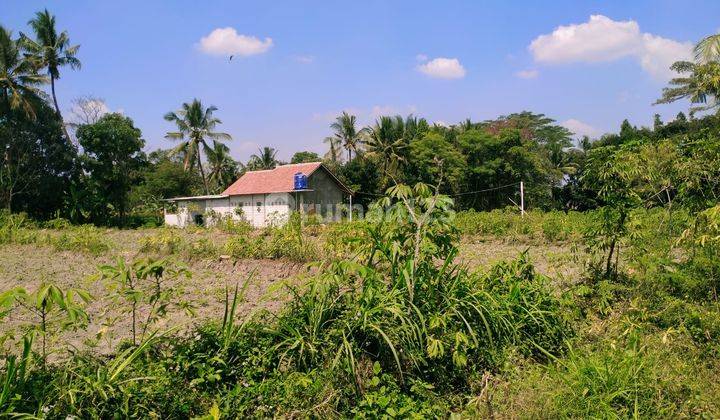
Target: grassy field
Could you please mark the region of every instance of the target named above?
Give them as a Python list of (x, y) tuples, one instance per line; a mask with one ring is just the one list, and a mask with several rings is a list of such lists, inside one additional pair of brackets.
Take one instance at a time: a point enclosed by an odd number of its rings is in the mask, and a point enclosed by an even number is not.
[[(412, 264), (409, 234), (402, 225), (383, 226), (362, 222), (253, 230), (230, 222), (213, 229), (154, 228), (125, 230), (68, 225), (60, 220), (41, 224), (14, 218), (0, 229), (0, 291), (20, 287), (30, 292), (51, 281), (62, 290), (85, 289), (93, 296), (85, 307), (87, 325), (55, 328), (46, 332), (51, 387), (45, 387), (43, 374), (16, 381), (18, 395), (40, 388), (45, 399), (5, 399), (6, 408), (47, 411), (52, 418), (72, 412), (91, 417), (159, 415), (168, 417), (244, 415), (300, 417), (309, 416), (411, 417), (444, 416), (513, 418), (520, 417), (718, 417), (720, 308), (712, 293), (718, 263), (676, 242), (688, 222), (680, 211), (671, 222), (662, 211), (640, 211), (621, 249), (618, 274), (612, 279), (598, 275), (602, 254), (588, 251), (586, 233), (593, 223), (594, 214), (529, 212), (524, 218), (511, 212), (459, 213), (447, 227), (429, 227), (414, 281), (427, 285), (404, 285), (409, 278), (399, 267)], [(147, 259), (164, 261), (163, 269), (186, 267), (188, 275), (166, 276), (167, 302), (192, 302), (192, 312), (178, 303), (154, 317), (150, 330), (174, 329), (167, 338), (138, 339), (139, 348), (130, 345), (132, 322), (107, 272), (121, 260), (130, 263)], [(31, 312), (19, 307), (6, 313), (0, 330), (6, 354), (19, 354), (23, 332), (38, 328)], [(122, 378), (153, 377), (130, 383), (102, 383), (108, 397), (98, 400), (91, 386), (77, 384), (82, 375), (100, 375), (101, 365), (130, 356)], [(168, 397), (167, 388), (189, 386), (189, 395)], [(137, 308), (140, 320), (156, 312), (149, 306)], [(384, 245), (393, 244), (406, 250), (397, 254)], [(417, 344), (413, 334), (422, 334), (422, 344)], [(58, 402), (49, 409), (47, 397)]]
[[(44, 228), (27, 228), (26, 238), (18, 237), (0, 246), (0, 291), (19, 286), (29, 290), (37, 289), (43, 281), (52, 281), (63, 289), (86, 288), (94, 298), (87, 308), (90, 319), (89, 327), (80, 331), (68, 331), (54, 338), (56, 347), (90, 345), (103, 352), (111, 351), (128, 330), (127, 318), (108, 323), (119, 315), (112, 312), (105, 283), (95, 278), (101, 265), (112, 264), (118, 258), (130, 261), (143, 258), (165, 258), (187, 267), (192, 276), (177, 283), (182, 287), (185, 299), (195, 303), (194, 317), (177, 310), (157, 327), (186, 326), (222, 317), (226, 286), (233, 286), (253, 275), (238, 313), (245, 314), (262, 309), (277, 310), (287, 298), (285, 284), (300, 284), (317, 270), (317, 264), (335, 257), (328, 249), (328, 238), (338, 241), (337, 234), (343, 227), (311, 226), (304, 233), (306, 255), (296, 253), (292, 246), (284, 250), (288, 255), (273, 252), (267, 244), (271, 237), (285, 234), (271, 231), (249, 231), (242, 229), (238, 234), (231, 229), (201, 229), (151, 228), (132, 230), (63, 226)], [(572, 281), (582, 270), (582, 264), (570, 241), (550, 241), (530, 235), (501, 235), (478, 233), (461, 235), (458, 260), (472, 270), (485, 268), (504, 260), (513, 259), (526, 251), (539, 272), (559, 281)], [(24, 323), (24, 318), (15, 319), (11, 314), (0, 328), (0, 334), (12, 332)], [(240, 259), (233, 256), (233, 250), (238, 253), (238, 237), (246, 238)], [(267, 252), (254, 257), (255, 252)]]

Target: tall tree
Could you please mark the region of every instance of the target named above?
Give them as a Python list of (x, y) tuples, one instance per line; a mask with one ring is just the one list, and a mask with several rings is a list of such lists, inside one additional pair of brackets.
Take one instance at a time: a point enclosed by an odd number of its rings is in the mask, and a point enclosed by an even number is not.
[(111, 215), (118, 215), (122, 224), (128, 208), (128, 196), (135, 177), (139, 176), (138, 171), (146, 160), (142, 150), (145, 143), (141, 136), (141, 131), (135, 127), (132, 120), (120, 114), (115, 113), (103, 116), (95, 124), (81, 125), (77, 131), (77, 136), (84, 153), (81, 157), (81, 161), (84, 171), (87, 175), (88, 188), (92, 193), (93, 199), (92, 213), (95, 221), (107, 223)]
[(252, 170), (264, 170), (273, 169), (277, 166), (278, 162), (276, 157), (277, 153), (277, 150), (271, 147), (266, 146), (261, 149), (258, 149), (258, 154), (253, 154), (250, 159), (248, 163), (247, 167)]
[(230, 155), (230, 150), (227, 145), (214, 140), (211, 148), (206, 151), (209, 165), (209, 179), (218, 191), (222, 191), (236, 179), (238, 174), (238, 163)]
[(209, 194), (208, 181), (202, 163), (201, 148), (208, 152), (210, 148), (206, 139), (219, 140), (231, 140), (231, 135), (214, 131), (216, 126), (222, 122), (213, 116), (218, 107), (212, 106), (205, 108), (199, 99), (195, 99), (190, 103), (184, 103), (179, 111), (167, 113), (163, 118), (176, 124), (178, 131), (167, 133), (165, 137), (169, 139), (182, 140), (181, 144), (175, 149), (175, 153), (182, 153), (184, 157), (184, 169), (188, 170), (197, 165), (200, 171), (204, 186), (205, 194)]
[(321, 160), (319, 155), (317, 153), (308, 151), (302, 151), (294, 153), (291, 159), (290, 164), (301, 163), (317, 162)]
[(720, 62), (716, 61), (712, 61), (704, 63), (695, 63), (686, 61), (674, 62), (670, 68), (684, 76), (674, 78), (669, 82), (670, 86), (663, 89), (661, 98), (656, 101), (655, 104), (671, 103), (681, 99), (687, 99), (693, 104), (699, 105), (691, 108), (691, 116), (694, 112), (707, 110), (715, 108), (720, 105), (718, 101), (720, 97)]
[(0, 113), (0, 206), (16, 211), (27, 212), (34, 217), (43, 218), (50, 217), (62, 207), (63, 195), (67, 190), (71, 178), (74, 173), (77, 151), (64, 137), (60, 122), (57, 118), (54, 110), (46, 101), (38, 100), (33, 102), (33, 116), (28, 116), (22, 108)]
[(37, 73), (37, 69), (31, 61), (24, 58), (21, 53), (21, 43), (17, 40), (13, 40), (11, 32), (0, 26), (0, 106), (3, 113), (21, 108), (27, 116), (31, 118), (35, 116), (34, 106), (43, 94), (39, 87), (48, 81), (46, 76)]
[(382, 172), (383, 176), (392, 177), (401, 162), (405, 160), (404, 153), (407, 143), (404, 137), (405, 133), (405, 123), (401, 116), (394, 117), (382, 116), (370, 129), (366, 146), (368, 154), (377, 158), (381, 164)]
[(332, 163), (336, 163), (340, 161), (342, 157), (341, 154), (341, 150), (342, 146), (341, 145), (340, 140), (333, 136), (329, 136), (324, 139), (324, 143), (328, 144), (328, 152), (323, 156)]
[(343, 112), (330, 127), (334, 130), (333, 137), (339, 140), (339, 144), (347, 151), (348, 161), (352, 160), (352, 154), (357, 151), (361, 143), (362, 130), (358, 131), (356, 125), (356, 117), (345, 112)]
[[(57, 34), (55, 16), (51, 15), (47, 9), (41, 12), (37, 12), (35, 17), (28, 22), (35, 35), (35, 40), (21, 33), (21, 38), (23, 46), (31, 55), (37, 66), (45, 68), (50, 79), (51, 91), (54, 105), (58, 118), (62, 121), (61, 113), (57, 101), (55, 89), (55, 81), (60, 78), (60, 68), (66, 66), (78, 70), (81, 66), (81, 62), (76, 56), (80, 45), (71, 46), (67, 30)], [(62, 126), (67, 138), (69, 139), (66, 128)]]
[(714, 34), (706, 37), (699, 42), (694, 49), (696, 62), (711, 62), (720, 60), (720, 34)]

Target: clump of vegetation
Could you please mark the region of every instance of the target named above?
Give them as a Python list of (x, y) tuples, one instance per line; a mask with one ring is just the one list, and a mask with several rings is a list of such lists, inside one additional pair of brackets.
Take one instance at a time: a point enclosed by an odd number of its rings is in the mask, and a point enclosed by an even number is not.
[[(369, 242), (361, 248), (356, 262), (337, 261), (304, 285), (289, 288), (294, 297), (275, 317), (265, 312), (237, 323), (235, 309), (243, 294), (236, 289), (232, 302), (229, 297), (222, 325), (205, 325), (186, 337), (154, 342), (143, 341), (153, 320), (165, 312), (177, 288), (163, 283), (171, 272), (162, 260), (102, 267), (102, 277), (111, 282), (115, 299), (132, 314), (133, 343), (146, 354), (125, 368), (127, 385), (112, 388), (113, 396), (99, 401), (81, 392), (72, 397), (52, 390), (76, 388), (79, 379), (64, 369), (94, 372), (101, 361), (85, 356), (73, 358), (50, 376), (50, 383), (39, 387), (28, 402), (42, 407), (44, 398), (55, 398), (50, 414), (73, 413), (87, 415), (100, 412), (134, 416), (154, 412), (184, 416), (202, 414), (217, 404), (219, 410), (237, 413), (321, 413), (329, 411), (370, 415), (436, 415), (448, 409), (440, 395), (464, 392), (476, 372), (500, 367), (508, 354), (517, 352), (538, 361), (563, 352), (563, 342), (573, 332), (562, 312), (562, 305), (525, 259), (499, 266), (484, 274), (471, 273), (452, 262), (456, 251), (449, 199), (420, 184), (412, 188), (400, 186), (391, 190), (387, 205), (392, 209), (376, 222), (364, 225)], [(189, 382), (192, 392), (185, 395), (163, 392), (163, 387), (173, 387)], [(149, 307), (147, 321), (137, 321), (141, 305)], [(144, 404), (131, 403), (143, 394)], [(125, 360), (127, 351), (115, 357)]]
[(582, 234), (584, 227), (588, 225), (591, 216), (587, 213), (551, 211), (546, 212), (538, 211), (527, 211), (524, 216), (520, 214), (518, 208), (499, 209), (487, 212), (466, 211), (458, 212), (456, 219), (456, 225), (462, 235), (474, 235), (492, 237), (499, 237), (509, 241), (527, 241), (538, 240), (551, 243), (565, 241), (579, 238)]
[(144, 253), (154, 253), (162, 255), (173, 255), (179, 252), (182, 248), (184, 244), (183, 239), (177, 229), (169, 228), (161, 228), (153, 236), (146, 236), (141, 239), (140, 247), (140, 251)]
[(23, 327), (27, 330), (24, 334), (26, 346), (31, 344), (36, 333), (41, 336), (41, 359), (44, 365), (48, 356), (47, 345), (48, 338), (56, 335), (59, 331), (86, 326), (88, 321), (88, 316), (82, 307), (91, 300), (91, 296), (85, 291), (81, 289), (71, 289), (64, 291), (54, 284), (43, 282), (35, 292), (28, 292), (22, 287), (13, 288), (0, 294), (0, 318), (11, 313), (21, 316), (28, 315), (27, 324)]
[(303, 231), (303, 221), (300, 214), (293, 212), (285, 225), (277, 227), (268, 227), (256, 234), (241, 233), (232, 235), (224, 245), (224, 252), (236, 259), (254, 258), (259, 259), (272, 259), (285, 258), (292, 261), (307, 262), (320, 257), (316, 243), (306, 236)]
[(182, 267), (177, 267), (166, 260), (154, 260), (144, 259), (128, 263), (119, 258), (114, 265), (102, 265), (97, 280), (105, 282), (109, 293), (110, 300), (122, 310), (116, 319), (107, 320), (111, 323), (117, 322), (124, 315), (130, 316), (131, 338), (133, 346), (144, 339), (151, 331), (154, 324), (165, 317), (173, 310), (182, 310), (194, 316), (193, 304), (185, 300), (183, 296), (183, 284), (182, 280), (190, 277), (189, 271)]
[(59, 235), (48, 235), (47, 240), (56, 249), (62, 251), (67, 250), (81, 252), (86, 252), (95, 255), (99, 255), (107, 252), (110, 248), (110, 243), (106, 238), (101, 229), (90, 225), (81, 225), (83, 226), (74, 227), (70, 229), (63, 229)]

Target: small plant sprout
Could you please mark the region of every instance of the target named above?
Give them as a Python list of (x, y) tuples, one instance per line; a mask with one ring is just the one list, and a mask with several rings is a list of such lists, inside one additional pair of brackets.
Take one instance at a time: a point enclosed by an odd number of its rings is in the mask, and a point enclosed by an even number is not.
[(160, 320), (166, 317), (171, 309), (183, 310), (194, 317), (194, 308), (192, 304), (182, 298), (183, 292), (181, 279), (190, 278), (191, 274), (186, 268), (175, 266), (167, 260), (140, 259), (130, 263), (118, 258), (115, 265), (104, 265), (100, 267), (99, 279), (104, 280), (112, 301), (120, 305), (121, 311), (131, 317), (131, 324), (132, 344), (136, 347), (138, 340), (143, 341), (149, 329)]
[(41, 338), (41, 355), (44, 365), (47, 358), (47, 337), (52, 333), (87, 325), (89, 318), (83, 307), (93, 299), (86, 290), (73, 288), (63, 292), (56, 284), (43, 282), (34, 293), (29, 293), (23, 288), (15, 288), (0, 294), (0, 310), (7, 311), (18, 311), (28, 313), (30, 317), (29, 325), (31, 334), (35, 332), (39, 333)]

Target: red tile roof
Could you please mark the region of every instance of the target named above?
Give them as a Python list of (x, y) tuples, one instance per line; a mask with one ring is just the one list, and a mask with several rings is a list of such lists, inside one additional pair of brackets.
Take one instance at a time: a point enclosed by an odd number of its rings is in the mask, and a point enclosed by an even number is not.
[[(247, 172), (225, 190), (221, 195), (236, 195), (259, 194), (281, 192), (289, 192), (294, 190), (294, 175), (299, 172), (309, 176), (323, 165), (320, 161), (311, 163), (293, 164), (279, 166), (271, 170), (267, 170), (251, 171)], [(338, 184), (344, 189), (347, 190), (338, 180)]]

